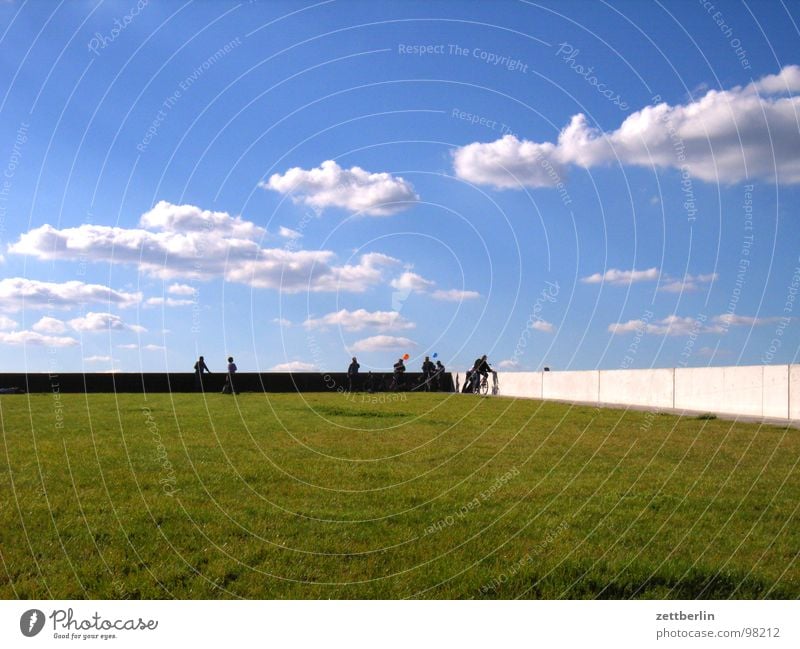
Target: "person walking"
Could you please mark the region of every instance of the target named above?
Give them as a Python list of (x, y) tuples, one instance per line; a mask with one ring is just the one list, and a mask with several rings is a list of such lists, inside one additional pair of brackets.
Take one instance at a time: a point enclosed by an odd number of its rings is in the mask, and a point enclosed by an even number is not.
[(347, 372), (348, 384), (348, 391), (352, 392), (355, 384), (357, 387), (358, 381), (358, 377), (360, 365), (358, 362), (356, 357), (353, 357), (351, 363), (348, 368)]
[(223, 387), (222, 392), (226, 394), (238, 394), (235, 389), (234, 376), (237, 370), (237, 367), (234, 361), (233, 357), (228, 357), (227, 373), (225, 385)]
[(435, 381), (436, 391), (442, 391), (444, 380), (445, 367), (440, 360), (437, 360), (436, 365)]
[(203, 373), (211, 373), (204, 360), (204, 356), (199, 356), (198, 361), (194, 364), (195, 380), (195, 391), (204, 392), (203, 379)]

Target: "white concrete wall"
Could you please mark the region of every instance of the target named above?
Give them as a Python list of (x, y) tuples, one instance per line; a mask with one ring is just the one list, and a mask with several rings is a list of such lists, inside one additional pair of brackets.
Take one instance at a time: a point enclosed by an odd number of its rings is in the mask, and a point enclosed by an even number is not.
[(800, 365), (791, 365), (789, 375), (789, 419), (800, 420)]
[(800, 420), (800, 365), (774, 365), (770, 366), (746, 366), (632, 370), (542, 372), (499, 372), (498, 376), (501, 396), (539, 398), (566, 401), (634, 406), (770, 418)]
[(620, 370), (600, 371), (599, 384), (599, 403), (631, 405), (659, 408), (673, 408), (673, 369), (650, 369), (648, 370)]
[(499, 396), (525, 397), (540, 399), (542, 396), (542, 372), (498, 372)]
[(543, 387), (542, 394), (544, 399), (575, 401), (596, 403), (598, 399), (599, 385), (599, 371), (576, 371), (554, 372), (542, 372)]

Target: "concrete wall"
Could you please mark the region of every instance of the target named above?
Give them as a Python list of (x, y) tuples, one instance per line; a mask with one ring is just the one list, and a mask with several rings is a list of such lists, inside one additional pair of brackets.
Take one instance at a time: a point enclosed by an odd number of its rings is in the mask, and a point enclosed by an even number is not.
[(542, 372), (498, 372), (498, 377), (499, 395), (504, 396), (542, 398)]
[(500, 372), (498, 376), (501, 396), (537, 398), (565, 401), (642, 407), (767, 418), (800, 420), (800, 365), (767, 365), (719, 367), (630, 370), (545, 372)]
[(632, 405), (657, 408), (673, 408), (674, 369), (654, 369), (650, 370), (622, 370), (600, 371), (599, 403)]
[(543, 372), (543, 387), (542, 394), (544, 399), (586, 402), (597, 403), (599, 393), (599, 371), (571, 371), (569, 372)]

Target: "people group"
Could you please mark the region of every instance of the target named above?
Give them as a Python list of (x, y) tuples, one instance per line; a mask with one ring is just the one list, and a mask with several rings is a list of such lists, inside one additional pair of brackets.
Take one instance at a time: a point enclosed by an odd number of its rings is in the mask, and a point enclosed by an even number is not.
[(446, 368), (439, 359), (435, 363), (426, 355), (421, 368), (421, 382), (416, 385), (409, 385), (406, 380), (406, 369), (405, 360), (402, 356), (393, 364), (391, 379), (388, 385), (383, 385), (370, 370), (362, 384), (359, 373), (360, 365), (356, 357), (353, 357), (347, 371), (347, 387), (350, 392), (363, 389), (369, 392), (379, 391), (382, 387), (391, 391), (411, 390), (430, 391), (450, 390), (449, 383), (445, 381)]
[[(204, 356), (200, 356), (194, 365), (195, 381), (195, 391), (205, 392), (203, 375), (212, 373), (205, 362)], [(225, 381), (222, 390), (222, 394), (238, 394), (235, 388), (234, 377), (237, 370), (233, 357), (228, 357), (227, 362), (227, 369)]]

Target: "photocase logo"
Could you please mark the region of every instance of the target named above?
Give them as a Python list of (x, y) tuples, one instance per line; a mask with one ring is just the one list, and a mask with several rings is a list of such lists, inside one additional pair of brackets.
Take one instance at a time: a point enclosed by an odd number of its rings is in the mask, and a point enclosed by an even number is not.
[(44, 626), (45, 620), (45, 615), (41, 610), (35, 609), (31, 609), (24, 612), (20, 619), (20, 629), (23, 635), (27, 637), (31, 637), (35, 636), (41, 631)]

